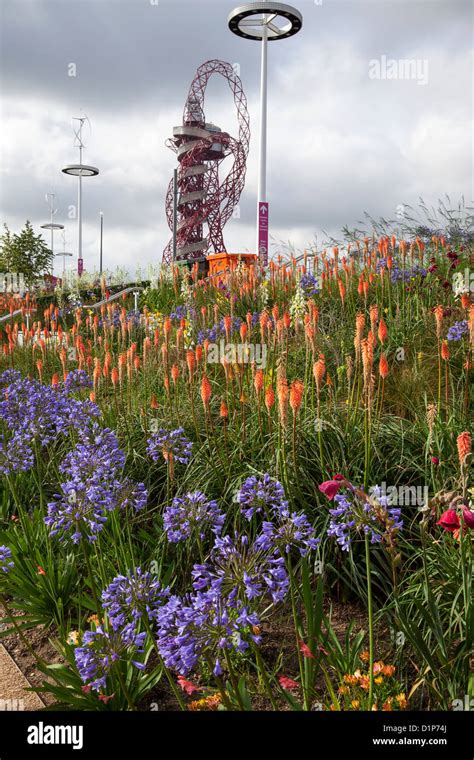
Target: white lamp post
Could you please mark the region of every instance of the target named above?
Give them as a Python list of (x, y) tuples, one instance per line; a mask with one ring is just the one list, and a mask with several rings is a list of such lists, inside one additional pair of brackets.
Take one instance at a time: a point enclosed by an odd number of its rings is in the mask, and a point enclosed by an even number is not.
[(75, 147), (79, 147), (79, 164), (75, 164), (69, 165), (62, 169), (62, 172), (79, 178), (78, 187), (78, 274), (82, 273), (82, 180), (83, 177), (89, 177), (99, 175), (99, 170), (95, 167), (82, 164), (82, 152), (84, 145), (82, 138), (82, 129), (87, 117), (73, 117), (73, 120), (78, 121), (79, 125), (78, 130), (74, 129), (75, 135)]
[(261, 41), (260, 122), (259, 164), (258, 177), (257, 216), (257, 250), (261, 263), (265, 265), (268, 261), (268, 208), (266, 188), (267, 113), (267, 52), (268, 42), (284, 39), (297, 33), (302, 28), (302, 14), (292, 6), (281, 3), (275, 3), (271, 2), (254, 2), (239, 6), (232, 11), (228, 18), (228, 24), (231, 31), (237, 35), (246, 39)]
[(50, 210), (50, 222), (46, 224), (41, 225), (41, 229), (49, 229), (51, 234), (50, 241), (50, 248), (54, 258), (54, 230), (64, 230), (64, 225), (56, 223), (53, 223), (53, 218), (56, 213), (58, 209), (55, 205), (55, 193), (47, 193), (45, 196), (46, 202), (48, 203)]

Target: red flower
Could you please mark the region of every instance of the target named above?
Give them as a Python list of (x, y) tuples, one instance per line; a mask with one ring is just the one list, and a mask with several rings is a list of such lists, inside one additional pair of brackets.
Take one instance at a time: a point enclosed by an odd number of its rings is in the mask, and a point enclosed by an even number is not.
[(439, 458), (435, 456), (432, 456), (431, 459), (432, 464), (435, 465), (439, 465)]
[(474, 512), (473, 512), (465, 506), (463, 505), (462, 507), (464, 522), (469, 528), (474, 529)]
[(314, 659), (314, 655), (313, 654), (307, 645), (301, 640), (298, 641), (300, 650), (304, 657), (312, 659)]
[(105, 695), (102, 694), (98, 695), (98, 698), (102, 703), (106, 704), (115, 697), (115, 693), (109, 696)]
[(38, 565), (37, 568), (37, 574), (43, 575), (46, 576), (46, 572), (45, 571), (42, 567)]
[(319, 489), (329, 500), (333, 500), (336, 494), (338, 493), (342, 486), (342, 484), (340, 481), (340, 476), (335, 476), (336, 479), (326, 481), (319, 485)]
[(87, 684), (82, 686), (81, 687), (81, 691), (86, 694), (88, 694), (91, 690), (92, 689), (91, 685)]
[(447, 509), (441, 516), (437, 523), (439, 525), (448, 532), (453, 533), (460, 528), (460, 522), (456, 510), (452, 509)]
[(280, 685), (283, 689), (290, 690), (294, 689), (299, 688), (299, 684), (295, 681), (292, 679), (282, 675), (281, 674), (278, 678)]
[(201, 691), (201, 689), (188, 680), (187, 680), (182, 676), (178, 676), (177, 680), (179, 685), (183, 691), (190, 696), (195, 692)]

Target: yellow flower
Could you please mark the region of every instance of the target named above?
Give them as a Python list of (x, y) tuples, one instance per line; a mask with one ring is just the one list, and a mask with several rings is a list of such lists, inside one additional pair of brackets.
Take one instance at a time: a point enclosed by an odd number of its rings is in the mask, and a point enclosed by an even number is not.
[(358, 709), (360, 706), (360, 701), (355, 699), (351, 701), (351, 705), (354, 709)]
[(360, 654), (360, 659), (364, 662), (368, 662), (369, 660), (369, 652), (367, 649)]
[(383, 683), (383, 677), (381, 676), (379, 676), (375, 678), (374, 681), (376, 684), (380, 684)]
[(100, 621), (97, 614), (92, 614), (87, 618), (87, 622), (92, 623), (97, 626), (100, 624)]
[(349, 687), (347, 686), (340, 686), (338, 690), (338, 693), (342, 695), (345, 695), (349, 693)]
[(400, 693), (400, 694), (396, 696), (396, 700), (398, 703), (401, 709), (404, 709), (407, 705), (408, 703), (406, 697), (404, 693)]
[(354, 685), (357, 683), (358, 679), (357, 675), (345, 674), (343, 678), (344, 683), (352, 685)]
[(74, 630), (69, 632), (69, 634), (67, 638), (67, 642), (68, 644), (77, 645), (79, 642), (79, 632)]

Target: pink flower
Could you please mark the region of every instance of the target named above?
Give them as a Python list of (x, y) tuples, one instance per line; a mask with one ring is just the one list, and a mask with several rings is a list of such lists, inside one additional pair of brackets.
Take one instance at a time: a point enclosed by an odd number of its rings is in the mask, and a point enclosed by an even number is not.
[(195, 692), (201, 691), (201, 689), (188, 680), (187, 680), (182, 676), (178, 676), (177, 680), (179, 685), (183, 691), (190, 696)]
[(333, 500), (336, 494), (338, 493), (342, 486), (342, 481), (333, 479), (332, 480), (326, 481), (319, 485), (319, 489), (329, 500)]
[(297, 682), (290, 678), (280, 675), (278, 678), (280, 685), (283, 689), (290, 690), (294, 689), (299, 688), (299, 684)]
[(307, 658), (314, 659), (314, 656), (307, 644), (301, 640), (299, 640), (299, 648), (304, 657)]
[(460, 522), (456, 510), (452, 509), (447, 509), (441, 516), (437, 523), (439, 525), (448, 532), (453, 533), (460, 528)]
[(462, 507), (464, 522), (469, 528), (474, 529), (474, 512), (473, 512), (465, 506), (463, 505)]

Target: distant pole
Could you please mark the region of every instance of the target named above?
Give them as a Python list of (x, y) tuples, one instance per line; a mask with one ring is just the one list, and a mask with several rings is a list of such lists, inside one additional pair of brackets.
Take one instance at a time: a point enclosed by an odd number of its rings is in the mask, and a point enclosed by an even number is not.
[(100, 275), (102, 275), (103, 265), (103, 212), (100, 212)]
[(173, 262), (177, 261), (176, 260), (177, 254), (177, 217), (178, 195), (178, 171), (175, 167), (173, 175)]

